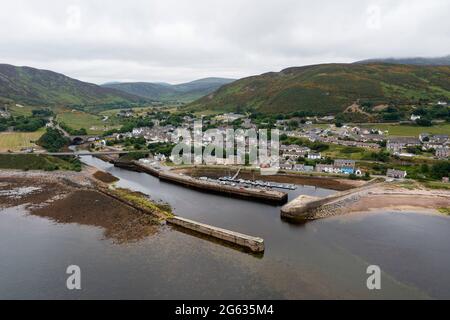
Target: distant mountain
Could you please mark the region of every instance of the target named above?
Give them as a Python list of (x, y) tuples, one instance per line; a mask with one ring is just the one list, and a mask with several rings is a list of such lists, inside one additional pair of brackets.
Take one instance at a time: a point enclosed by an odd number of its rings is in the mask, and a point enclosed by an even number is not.
[(32, 105), (43, 105), (47, 106), (54, 105), (87, 105), (118, 104), (123, 103), (125, 104), (142, 101), (141, 97), (136, 96), (126, 93), (73, 79), (61, 74), (50, 71), (37, 69), (29, 67), (20, 67), (4, 64), (0, 64), (0, 100)]
[(169, 101), (173, 101), (190, 102), (209, 94), (217, 90), (222, 86), (235, 81), (234, 79), (218, 78), (206, 78), (186, 83), (175, 85), (173, 85), (166, 83), (131, 82), (132, 83), (114, 83), (104, 84), (103, 87), (118, 90), (145, 98), (153, 100), (166, 102)]
[(107, 88), (120, 91), (126, 93), (158, 101), (165, 100), (169, 97), (171, 97), (176, 93), (174, 89), (170, 86), (163, 84), (150, 83), (142, 82), (134, 82), (130, 83), (120, 83), (106, 84), (102, 85), (103, 88)]
[(266, 113), (288, 113), (298, 111), (302, 111), (320, 114), (335, 114), (341, 112), (358, 100), (368, 100), (376, 104), (383, 104), (392, 102), (401, 104), (413, 103), (423, 99), (433, 101), (442, 100), (450, 100), (450, 67), (444, 66), (423, 66), (380, 64), (323, 64), (309, 66), (288, 68), (280, 72), (272, 72), (239, 80), (222, 87), (215, 92), (196, 101), (186, 106), (186, 110), (201, 111), (206, 110), (221, 111), (243, 111), (248, 110)]
[(400, 64), (411, 65), (434, 66), (450, 66), (450, 55), (447, 56), (432, 58), (415, 57), (409, 58), (395, 58), (373, 59), (365, 60), (356, 62), (357, 64), (380, 63)]

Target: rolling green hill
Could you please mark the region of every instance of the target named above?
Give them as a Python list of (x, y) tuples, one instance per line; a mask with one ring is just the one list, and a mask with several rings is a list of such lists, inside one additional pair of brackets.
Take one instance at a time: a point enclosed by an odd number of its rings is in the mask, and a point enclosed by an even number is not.
[(191, 102), (213, 92), (222, 86), (230, 83), (234, 81), (233, 79), (217, 78), (206, 78), (186, 83), (175, 85), (164, 83), (150, 83), (146, 82), (124, 83), (116, 83), (104, 84), (103, 87), (118, 90), (152, 100), (166, 102), (170, 101)]
[(313, 112), (317, 114), (335, 114), (341, 112), (357, 100), (370, 101), (375, 104), (383, 104), (387, 103), (406, 104), (422, 101), (450, 100), (450, 66), (423, 66), (380, 64), (323, 64), (310, 66), (289, 68), (279, 72), (273, 72), (251, 77), (245, 78), (224, 86), (215, 92), (189, 104), (186, 108), (193, 111), (239, 111), (252, 110), (267, 113), (286, 113), (298, 111)]
[(55, 72), (27, 67), (20, 67), (4, 64), (0, 64), (0, 101), (10, 102), (31, 105), (43, 105), (47, 106), (56, 105), (84, 105), (91, 106), (95, 105), (128, 103), (139, 102), (142, 98), (116, 90), (102, 87), (97, 85), (76, 80)]

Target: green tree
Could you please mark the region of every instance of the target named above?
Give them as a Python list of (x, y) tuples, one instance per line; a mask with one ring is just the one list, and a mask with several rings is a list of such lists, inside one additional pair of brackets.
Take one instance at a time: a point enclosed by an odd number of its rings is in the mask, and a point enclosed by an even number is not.
[(429, 169), (430, 170), (428, 165), (426, 164), (422, 164), (421, 167), (421, 172), (425, 174), (429, 173)]
[(38, 144), (50, 152), (56, 152), (58, 151), (69, 143), (69, 139), (65, 137), (61, 131), (57, 129), (51, 128), (47, 128), (46, 133), (39, 139)]
[(430, 127), (433, 125), (431, 120), (425, 118), (421, 118), (416, 120), (416, 124), (419, 126)]
[(431, 169), (431, 177), (435, 179), (441, 179), (444, 177), (449, 177), (450, 175), (450, 162), (448, 161), (442, 161), (444, 162), (440, 162), (433, 165)]

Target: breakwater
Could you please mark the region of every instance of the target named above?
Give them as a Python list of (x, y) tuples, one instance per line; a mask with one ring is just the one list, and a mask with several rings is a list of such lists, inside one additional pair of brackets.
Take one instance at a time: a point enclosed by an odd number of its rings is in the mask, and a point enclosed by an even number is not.
[(247, 188), (231, 186), (209, 181), (203, 181), (187, 176), (169, 172), (161, 172), (159, 176), (161, 180), (179, 184), (191, 188), (233, 197), (255, 200), (263, 202), (278, 204), (282, 204), (287, 202), (288, 197), (287, 193), (273, 190), (266, 190), (254, 188)]
[(180, 217), (175, 216), (175, 217), (167, 219), (167, 223), (180, 227), (191, 230), (195, 232), (239, 246), (247, 249), (255, 253), (261, 253), (265, 251), (264, 241), (262, 238), (254, 237), (228, 230), (197, 222), (192, 220)]
[(380, 180), (375, 179), (362, 186), (354, 189), (337, 193), (323, 198), (313, 197), (302, 195), (287, 204), (281, 208), (281, 217), (286, 219), (299, 220), (313, 220), (328, 217), (335, 215), (341, 214), (349, 204), (356, 202), (364, 195), (368, 194), (375, 185), (380, 183)]
[(137, 161), (132, 161), (130, 162), (115, 162), (115, 166), (129, 170), (147, 173), (159, 178), (160, 180), (181, 185), (190, 188), (227, 196), (259, 201), (268, 203), (279, 204), (287, 203), (288, 197), (287, 193), (274, 190), (267, 190), (255, 188), (247, 188), (231, 186), (209, 181), (203, 181), (183, 174), (172, 172), (169, 170), (159, 170), (153, 167), (140, 163)]
[[(145, 214), (151, 215), (162, 223), (166, 223), (180, 228), (189, 230), (209, 238), (225, 242), (245, 249), (254, 253), (263, 253), (265, 249), (263, 238), (256, 237), (198, 222), (185, 218), (173, 215), (172, 213), (162, 211), (156, 208), (150, 208), (140, 201), (132, 201), (128, 199), (122, 194), (116, 190), (100, 182), (96, 182), (97, 190), (102, 193), (140, 211)], [(167, 177), (164, 172), (155, 169), (136, 162), (128, 163), (123, 162), (119, 163), (119, 167), (139, 172), (144, 172), (159, 177)]]
[(194, 232), (217, 240), (226, 242), (236, 246), (241, 247), (254, 253), (263, 253), (265, 249), (264, 242), (262, 238), (247, 235), (233, 231), (201, 223), (165, 212), (149, 208), (139, 202), (127, 200), (124, 196), (110, 188), (100, 183), (96, 183), (96, 190), (107, 196), (119, 201), (128, 206), (138, 210), (143, 213), (152, 216), (162, 223), (166, 222), (167, 223), (181, 228), (190, 230)]

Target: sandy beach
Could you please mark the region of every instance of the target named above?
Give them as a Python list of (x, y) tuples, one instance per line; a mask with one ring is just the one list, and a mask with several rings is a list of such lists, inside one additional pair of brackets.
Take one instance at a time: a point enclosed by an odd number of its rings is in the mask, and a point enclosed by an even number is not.
[(350, 205), (346, 208), (350, 212), (360, 212), (377, 209), (390, 209), (404, 211), (420, 211), (433, 212), (437, 213), (440, 208), (450, 207), (450, 197), (444, 197), (420, 195), (388, 195), (390, 196), (382, 195), (369, 195), (363, 197), (357, 202)]
[(365, 211), (373, 209), (393, 209), (400, 210), (423, 209), (436, 210), (442, 208), (450, 208), (450, 190), (427, 189), (416, 183), (413, 188), (405, 188), (400, 184), (393, 182), (391, 183), (383, 183), (376, 185), (367, 192), (362, 192), (360, 200), (351, 204), (346, 208), (351, 212), (360, 211)]
[(324, 198), (301, 196), (291, 201), (281, 209), (281, 214), (283, 218), (298, 220), (313, 220), (320, 219), (357, 212), (366, 212), (379, 209), (392, 210), (415, 211), (426, 211), (447, 216), (450, 209), (450, 191), (442, 189), (427, 189), (421, 185), (417, 184), (405, 186), (400, 182), (395, 182), (377, 182), (355, 189), (338, 193)]

